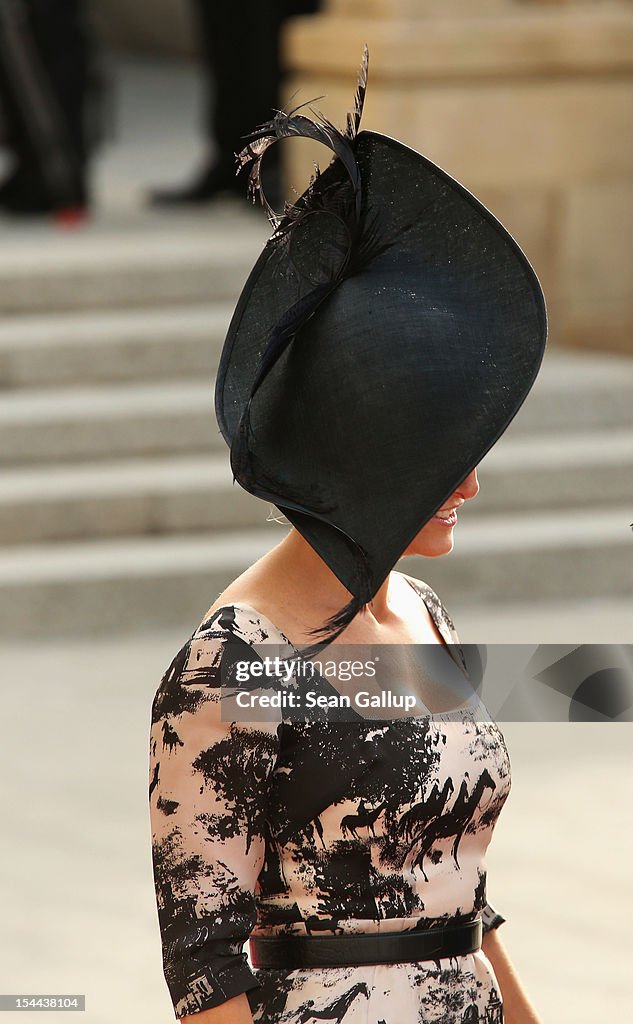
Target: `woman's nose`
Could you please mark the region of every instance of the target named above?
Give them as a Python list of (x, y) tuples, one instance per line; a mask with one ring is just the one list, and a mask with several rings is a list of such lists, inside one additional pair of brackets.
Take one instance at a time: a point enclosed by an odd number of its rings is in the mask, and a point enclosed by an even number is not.
[(475, 497), (479, 490), (479, 485), (476, 468), (465, 478), (459, 490), (465, 499), (470, 499)]

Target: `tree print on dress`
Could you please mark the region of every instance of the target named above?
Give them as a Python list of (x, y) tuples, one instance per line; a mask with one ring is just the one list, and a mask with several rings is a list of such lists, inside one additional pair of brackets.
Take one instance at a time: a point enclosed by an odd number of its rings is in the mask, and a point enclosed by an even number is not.
[(261, 789), (265, 786), (271, 763), (276, 754), (277, 744), (271, 736), (257, 730), (244, 730), (235, 723), (231, 723), (227, 737), (199, 754), (193, 763), (193, 768), (201, 773), (205, 785), (212, 787), (216, 799), (224, 803), (226, 810), (223, 816), (227, 828), (234, 827), (238, 822), (246, 840), (246, 854), (248, 854), (254, 837), (262, 835), (265, 829), (265, 809), (261, 800)]

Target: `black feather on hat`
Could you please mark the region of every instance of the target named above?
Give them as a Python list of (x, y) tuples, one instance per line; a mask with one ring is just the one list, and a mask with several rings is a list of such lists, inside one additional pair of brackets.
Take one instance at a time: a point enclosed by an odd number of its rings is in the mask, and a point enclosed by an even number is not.
[[(352, 594), (350, 602), (314, 633), (329, 633), (320, 643), (333, 641), (373, 596), (410, 543), (505, 431), (527, 397), (541, 365), (547, 337), (547, 313), (542, 289), (533, 268), (512, 236), (472, 194), (429, 159), (386, 135), (359, 130), (366, 87), (368, 55), (365, 47), (354, 108), (343, 133), (318, 114), (280, 113), (256, 131), (238, 157), (240, 168), (251, 163), (250, 194), (259, 195), (275, 228), (243, 289), (228, 330), (216, 379), (215, 408), (220, 431), (230, 447), (233, 478), (250, 493), (276, 505)], [(330, 163), (280, 218), (269, 208), (261, 188), (261, 160), (269, 145), (293, 135), (318, 140), (334, 152)]]

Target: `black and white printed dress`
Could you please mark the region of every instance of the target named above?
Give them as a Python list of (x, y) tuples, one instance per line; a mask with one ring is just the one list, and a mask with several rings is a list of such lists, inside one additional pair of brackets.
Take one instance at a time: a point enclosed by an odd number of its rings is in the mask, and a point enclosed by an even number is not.
[[(251, 934), (346, 934), (403, 931), (468, 921), (481, 914), (485, 931), (505, 921), (486, 901), (485, 855), (497, 819), (510, 790), (510, 761), (503, 737), (476, 694), (456, 711), (390, 720), (243, 722), (224, 721), (220, 711), (220, 677), (227, 660), (267, 642), (295, 650), (283, 633), (255, 609), (239, 602), (218, 608), (198, 626), (167, 668), (153, 700), (150, 741), (149, 792), (154, 879), (165, 976), (176, 1018), (214, 1007), (247, 991), (255, 1024), (503, 1024), (502, 996), (494, 970), (483, 950), (437, 961), (295, 970), (252, 969), (242, 946)], [(406, 576), (429, 610), (453, 660), (466, 664), (454, 625), (437, 595), (426, 583)]]

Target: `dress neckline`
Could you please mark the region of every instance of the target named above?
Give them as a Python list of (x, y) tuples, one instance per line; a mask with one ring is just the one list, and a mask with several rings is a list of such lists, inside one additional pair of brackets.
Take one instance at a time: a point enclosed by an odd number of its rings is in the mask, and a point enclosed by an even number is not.
[[(443, 645), (461, 671), (467, 675), (467, 668), (462, 648), (456, 630), (449, 625), (448, 617), (438, 595), (425, 582), (417, 580), (405, 573), (397, 573), (403, 577), (421, 599), (443, 639)], [(438, 608), (444, 610), (444, 615), (437, 614)], [(426, 599), (433, 595), (434, 600)]]
[[(456, 630), (449, 624), (450, 620), (444, 609), (444, 616), (437, 613), (444, 607), (438, 595), (427, 584), (399, 571), (394, 570), (407, 581), (420, 598), (428, 611), (443, 641), (439, 646), (443, 647), (463, 674), (469, 679), (465, 657)], [(229, 602), (215, 609), (210, 618), (215, 619), (222, 611), (236, 609), (251, 615), (255, 621), (263, 625), (268, 636), (275, 633), (294, 654), (300, 654), (299, 650), (276, 624), (270, 618), (250, 604), (238, 600)], [(424, 709), (432, 719), (450, 721), (452, 716), (479, 706), (481, 702), (478, 694), (475, 690), (471, 697), (465, 702), (445, 712), (431, 712), (428, 708)], [(233, 627), (240, 629), (239, 623), (234, 620)], [(201, 626), (210, 621), (206, 617)]]

